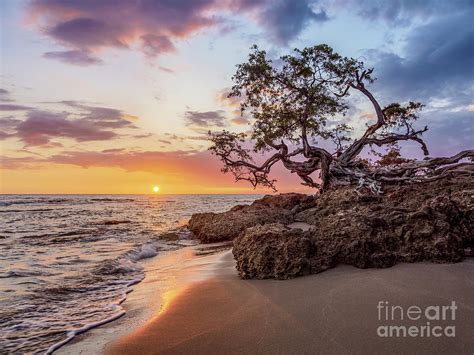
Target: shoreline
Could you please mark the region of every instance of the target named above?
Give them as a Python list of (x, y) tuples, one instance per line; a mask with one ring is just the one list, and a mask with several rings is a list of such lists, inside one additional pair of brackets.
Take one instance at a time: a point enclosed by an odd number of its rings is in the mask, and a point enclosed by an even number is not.
[(163, 310), (169, 301), (184, 289), (197, 282), (213, 277), (216, 272), (215, 268), (223, 253), (218, 250), (225, 248), (229, 249), (228, 243), (216, 243), (209, 245), (192, 245), (183, 247), (179, 249), (163, 252), (152, 258), (140, 260), (146, 275), (142, 281), (132, 286), (132, 290), (127, 294), (126, 298), (120, 305), (124, 311), (120, 316), (106, 322), (77, 335), (60, 347), (54, 350), (54, 354), (104, 353), (107, 345), (128, 333), (132, 329), (140, 327)]
[[(474, 330), (474, 306), (472, 298), (474, 291), (474, 259), (470, 258), (459, 264), (433, 264), (429, 263), (399, 264), (387, 269), (359, 269), (349, 266), (341, 266), (323, 273), (284, 281), (270, 280), (240, 280), (236, 276), (231, 252), (227, 252), (213, 260), (218, 263), (218, 272), (215, 276), (190, 285), (172, 299), (167, 307), (140, 327), (105, 347), (107, 354), (158, 353), (310, 353), (314, 352), (361, 353), (391, 352), (402, 353), (472, 353), (474, 342), (471, 336)], [(456, 337), (404, 337), (384, 338), (376, 336), (377, 328), (385, 322), (377, 320), (378, 301), (388, 301), (393, 304), (407, 308), (413, 305), (422, 307), (449, 305), (454, 300), (458, 308), (455, 322)], [(395, 324), (423, 325), (427, 322), (395, 322)]]
[[(215, 352), (238, 353), (296, 352), (301, 353), (321, 352), (354, 353), (392, 352), (445, 353), (472, 353), (474, 342), (470, 337), (474, 330), (474, 305), (472, 299), (474, 292), (474, 257), (457, 264), (402, 263), (386, 269), (358, 269), (350, 266), (342, 265), (322, 273), (289, 280), (242, 280), (238, 278), (231, 250), (215, 251), (226, 247), (221, 243), (212, 245), (196, 245), (168, 252), (144, 262), (146, 278), (136, 285), (122, 306), (126, 311), (126, 315), (110, 323), (98, 327), (78, 336), (54, 353), (61, 354), (98, 353), (117, 354), (146, 353), (211, 353)], [(377, 305), (380, 300), (405, 307), (413, 306), (448, 305), (454, 299), (457, 305), (456, 338), (417, 337), (379, 338), (376, 333), (381, 323), (377, 318)]]

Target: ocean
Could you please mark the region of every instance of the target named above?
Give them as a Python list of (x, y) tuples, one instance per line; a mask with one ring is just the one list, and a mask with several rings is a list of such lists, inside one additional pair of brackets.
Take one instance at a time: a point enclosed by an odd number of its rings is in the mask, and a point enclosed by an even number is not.
[(124, 312), (120, 305), (133, 285), (145, 277), (139, 260), (194, 243), (186, 229), (182, 227), (194, 212), (222, 212), (238, 204), (249, 204), (262, 195), (0, 195), (0, 353), (44, 353), (52, 351), (78, 334), (96, 326), (122, 316)]

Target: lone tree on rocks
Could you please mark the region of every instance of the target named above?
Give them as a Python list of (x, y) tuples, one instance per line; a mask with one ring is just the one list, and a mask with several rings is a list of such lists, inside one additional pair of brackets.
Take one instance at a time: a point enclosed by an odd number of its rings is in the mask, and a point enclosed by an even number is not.
[[(382, 107), (367, 86), (374, 81), (373, 68), (366, 68), (363, 62), (352, 58), (343, 57), (333, 51), (331, 47), (323, 44), (301, 50), (295, 49), (294, 55), (282, 56), (277, 64), (267, 58), (266, 52), (253, 46), (247, 62), (237, 66), (237, 71), (233, 78), (235, 84), (228, 97), (240, 97), (241, 111), (250, 113), (252, 124), (250, 134), (225, 131), (211, 134), (212, 145), (209, 149), (224, 162), (223, 173), (231, 172), (237, 180), (248, 180), (254, 187), (261, 185), (275, 189), (275, 181), (268, 176), (276, 162), (281, 162), (285, 168), (299, 176), (305, 185), (318, 188), (322, 191), (344, 185), (353, 185), (358, 190), (363, 189), (382, 194), (384, 186), (391, 184), (428, 182), (448, 176), (474, 175), (474, 150), (463, 151), (451, 157), (416, 160), (405, 159), (400, 155), (398, 143), (402, 141), (413, 141), (419, 144), (425, 156), (430, 153), (421, 135), (429, 128), (415, 128), (414, 124), (423, 105), (417, 101), (406, 104), (394, 103)], [(350, 108), (347, 99), (352, 92), (359, 92), (369, 101), (375, 112), (375, 122), (369, 126), (360, 138), (351, 140), (349, 126), (340, 121)], [(371, 163), (359, 157), (364, 148), (373, 149), (384, 146), (389, 151), (377, 162)], [(331, 152), (317, 145), (318, 141), (333, 140), (335, 149)], [(255, 153), (262, 153), (268, 157), (263, 163), (254, 162)], [(319, 173), (318, 181), (313, 180), (313, 173)]]

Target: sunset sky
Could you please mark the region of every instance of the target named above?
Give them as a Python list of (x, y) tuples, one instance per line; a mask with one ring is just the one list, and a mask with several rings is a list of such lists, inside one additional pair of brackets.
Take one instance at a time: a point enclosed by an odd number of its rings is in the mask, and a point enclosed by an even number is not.
[[(207, 151), (206, 131), (226, 129), (234, 131), (248, 130), (247, 118), (239, 116), (236, 104), (225, 98), (236, 64), (244, 62), (252, 44), (257, 44), (275, 58), (299, 48), (326, 42), (342, 55), (358, 58), (374, 66), (377, 80), (372, 89), (383, 104), (416, 100), (426, 104), (420, 125), (428, 124), (430, 129), (425, 136), (432, 156), (448, 155), (473, 146), (474, 86), (474, 4), (472, 0), (447, 1), (309, 0), (122, 0), (43, 0), (23, 1), (5, 0), (0, 2), (1, 21), (0, 134), (1, 154), (0, 193), (151, 193), (154, 185), (160, 185), (160, 193), (252, 193), (251, 187), (244, 182), (234, 183), (233, 177), (220, 173), (221, 163)], [(274, 175), (280, 191), (304, 191), (298, 179), (278, 168)], [(356, 134), (370, 117), (368, 107), (356, 102), (356, 108), (350, 111)]]

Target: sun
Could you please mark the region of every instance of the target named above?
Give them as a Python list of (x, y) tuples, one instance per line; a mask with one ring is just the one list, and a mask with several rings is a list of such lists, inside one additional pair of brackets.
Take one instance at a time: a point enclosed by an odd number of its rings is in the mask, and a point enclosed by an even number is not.
[(156, 193), (158, 193), (160, 191), (160, 187), (157, 185), (156, 184), (153, 188), (153, 192)]

